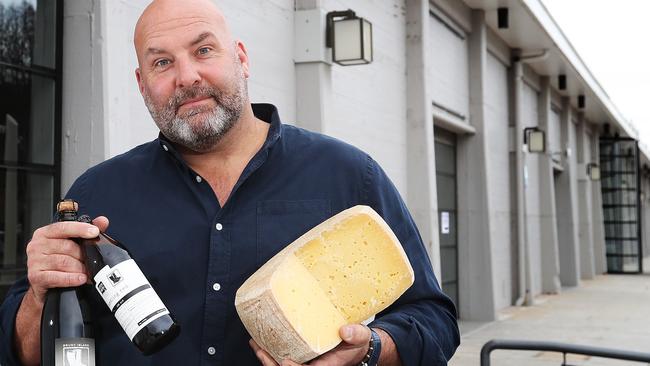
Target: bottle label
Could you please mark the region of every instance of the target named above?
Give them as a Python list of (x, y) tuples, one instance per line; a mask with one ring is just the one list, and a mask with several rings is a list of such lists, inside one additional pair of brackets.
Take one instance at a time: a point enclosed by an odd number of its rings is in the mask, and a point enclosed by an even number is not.
[(89, 338), (57, 338), (55, 341), (55, 366), (95, 366), (95, 347), (94, 340)]
[(129, 259), (112, 267), (106, 266), (100, 270), (94, 278), (96, 289), (128, 336), (132, 340), (137, 333), (153, 321), (170, 313), (167, 309), (133, 259)]

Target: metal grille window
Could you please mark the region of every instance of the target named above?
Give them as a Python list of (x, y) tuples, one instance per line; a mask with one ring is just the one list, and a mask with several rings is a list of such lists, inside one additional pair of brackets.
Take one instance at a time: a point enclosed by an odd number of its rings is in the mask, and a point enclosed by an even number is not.
[(600, 138), (600, 147), (601, 180), (606, 248), (608, 273), (634, 273), (643, 272), (640, 221), (639, 168), (639, 155), (638, 142), (632, 139), (616, 138)]
[(25, 274), (25, 247), (34, 229), (50, 222), (53, 204), (60, 191), (61, 64), (62, 10), (62, 0), (0, 0), (0, 300), (4, 298), (5, 291), (17, 278)]

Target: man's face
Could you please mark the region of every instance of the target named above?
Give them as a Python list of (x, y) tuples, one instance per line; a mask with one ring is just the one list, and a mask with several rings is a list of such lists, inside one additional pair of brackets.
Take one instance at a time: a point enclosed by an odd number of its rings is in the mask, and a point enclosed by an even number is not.
[(142, 26), (136, 40), (136, 46), (140, 67), (136, 72), (141, 92), (152, 117), (163, 134), (170, 140), (196, 152), (204, 152), (213, 148), (219, 141), (239, 120), (244, 106), (248, 101), (246, 81), (248, 70), (246, 51), (241, 43), (232, 41), (227, 32), (219, 23), (207, 16), (190, 15), (186, 16), (178, 16), (165, 21), (149, 22)]

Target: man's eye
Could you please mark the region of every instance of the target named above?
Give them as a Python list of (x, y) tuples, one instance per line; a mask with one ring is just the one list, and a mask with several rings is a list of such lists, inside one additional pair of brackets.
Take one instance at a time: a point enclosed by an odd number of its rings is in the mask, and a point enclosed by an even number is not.
[(199, 54), (203, 55), (208, 53), (210, 52), (210, 48), (208, 47), (202, 47), (198, 49), (198, 54)]
[(166, 59), (163, 59), (156, 61), (154, 64), (155, 67), (162, 67), (167, 66), (170, 62), (170, 61)]

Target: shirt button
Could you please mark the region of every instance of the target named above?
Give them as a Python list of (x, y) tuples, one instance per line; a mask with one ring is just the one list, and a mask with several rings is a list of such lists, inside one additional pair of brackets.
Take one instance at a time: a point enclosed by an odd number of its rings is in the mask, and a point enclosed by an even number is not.
[(223, 225), (220, 223), (218, 223), (216, 225), (215, 224), (216, 230), (221, 231), (223, 229)]
[(214, 283), (212, 287), (214, 291), (219, 291), (221, 288), (220, 284), (218, 283)]
[(202, 178), (201, 177), (197, 175), (196, 177), (196, 181), (199, 183), (203, 182), (202, 181)]
[(207, 350), (209, 355), (215, 355), (216, 351), (216, 349), (215, 348), (211, 346), (212, 347), (207, 348), (209, 349)]
[(166, 145), (162, 145), (164, 150), (167, 151), (168, 151), (168, 147)]

